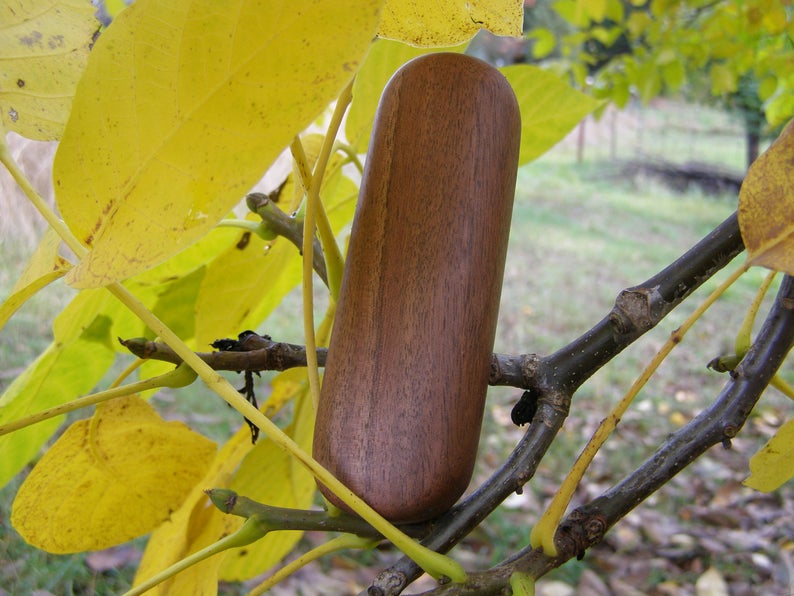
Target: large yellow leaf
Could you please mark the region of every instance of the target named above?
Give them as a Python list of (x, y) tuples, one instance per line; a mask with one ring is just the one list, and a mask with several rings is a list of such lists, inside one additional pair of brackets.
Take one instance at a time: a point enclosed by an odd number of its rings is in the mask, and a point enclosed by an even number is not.
[[(299, 462), (269, 439), (265, 439), (254, 448), (243, 461), (230, 487), (240, 494), (269, 505), (307, 510), (311, 506), (316, 489), (314, 478)], [(230, 551), (226, 556), (220, 570), (220, 579), (238, 581), (252, 578), (277, 564), (296, 544), (303, 533), (298, 531), (278, 531), (269, 534), (252, 545)], [(314, 424), (314, 412), (305, 371), (304, 378), (295, 402), (295, 419), (287, 432), (303, 449), (309, 451), (311, 447)], [(274, 380), (274, 392), (278, 383)]]
[[(242, 459), (252, 448), (249, 428), (242, 427), (219, 451), (202, 481), (196, 485), (180, 507), (160, 526), (152, 533), (137, 571), (134, 584), (139, 584), (190, 554), (203, 548), (238, 529), (244, 523), (242, 518), (222, 513), (212, 505), (204, 491), (212, 487), (227, 486), (232, 475)], [(193, 596), (214, 596), (217, 592), (218, 570), (224, 556), (214, 556), (184, 571), (147, 592), (147, 596), (167, 596), (173, 594), (189, 594)]]
[(22, 275), (13, 288), (10, 295), (0, 306), (0, 330), (7, 321), (24, 303), (41, 289), (65, 274), (70, 265), (58, 252), (61, 240), (51, 227), (45, 234)]
[(54, 162), (54, 180), (59, 208), (70, 228), (92, 251), (66, 278), (75, 287), (97, 287), (137, 274), (190, 245), (212, 228), (259, 178), (293, 137), (313, 120), (352, 78), (375, 34), (382, 0), (361, 0), (340, 3), (335, 0), (304, 0), (287, 3), (268, 0), (238, 0), (220, 5), (213, 0), (174, 1), (140, 0), (123, 12), (98, 41), (76, 93), (72, 114)]
[[(354, 82), (352, 103), (346, 118), (345, 135), (349, 143), (361, 153), (366, 152), (373, 124), (377, 106), (385, 86), (395, 71), (408, 61), (430, 51), (425, 48), (419, 48), (397, 41), (380, 39), (373, 44)], [(462, 52), (467, 45), (463, 44), (448, 48), (438, 48), (431, 51), (447, 51)]]
[(523, 0), (387, 0), (383, 10), (383, 16), (378, 33), (380, 37), (397, 40), (413, 45), (425, 47), (451, 46), (469, 40), (481, 29), (486, 29), (497, 35), (518, 37), (522, 37), (523, 17)]
[(587, 115), (603, 103), (574, 89), (552, 73), (532, 65), (514, 65), (500, 69), (511, 85), (516, 95), (521, 113), (522, 128), (519, 163), (524, 164), (540, 156), (561, 140)]
[(750, 466), (751, 474), (743, 484), (760, 491), (767, 492), (775, 490), (794, 477), (794, 419), (786, 422), (767, 443), (763, 448), (750, 459)]
[(85, 66), (93, 39), (100, 25), (94, 16), (95, 9), (89, 0), (1, 0), (0, 5), (0, 120), (7, 131), (11, 130), (34, 140), (56, 140), (60, 138), (69, 115), (74, 91)]
[(92, 419), (79, 421), (70, 426), (39, 462), (22, 485), (14, 502), (11, 519), (14, 526), (29, 543), (49, 552), (64, 553), (105, 548), (147, 533), (162, 523), (183, 501), (206, 471), (216, 451), (215, 444), (179, 422), (165, 422), (141, 397), (129, 396), (101, 404)]
[(749, 262), (794, 275), (794, 121), (790, 121), (777, 140), (752, 164), (742, 185), (739, 196), (738, 218), (743, 240), (747, 249)]

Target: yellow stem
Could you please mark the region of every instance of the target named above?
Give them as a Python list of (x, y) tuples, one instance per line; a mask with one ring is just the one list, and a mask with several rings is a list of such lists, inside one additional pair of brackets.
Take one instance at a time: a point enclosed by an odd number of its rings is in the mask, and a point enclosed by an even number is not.
[(347, 534), (343, 534), (328, 541), (309, 551), (297, 559), (290, 562), (249, 592), (247, 596), (260, 596), (291, 575), (306, 565), (328, 554), (347, 549), (371, 549), (380, 541)]
[(117, 398), (147, 390), (165, 387), (175, 387), (187, 385), (195, 379), (195, 373), (188, 369), (187, 377), (184, 368), (180, 366), (175, 370), (158, 376), (121, 387), (117, 386), (53, 407), (0, 426), (0, 436), (4, 435), (51, 418), (69, 413), (76, 410)]
[(777, 374), (770, 380), (770, 385), (771, 385), (782, 393), (790, 399), (794, 400), (794, 387), (793, 387)]
[(33, 187), (13, 159), (3, 134), (0, 138), (0, 160), (37, 210), (47, 222), (58, 234), (66, 244), (79, 259), (83, 258), (88, 251), (71, 232), (63, 220), (59, 219), (49, 206)]
[(743, 358), (752, 345), (752, 332), (755, 320), (758, 312), (770, 286), (776, 275), (777, 271), (770, 271), (761, 284), (755, 296), (741, 325), (735, 341), (735, 352), (739, 359)]
[(270, 528), (263, 527), (255, 516), (250, 518), (235, 532), (189, 555), (129, 590), (124, 596), (139, 596), (161, 583), (170, 579), (182, 571), (213, 556), (229, 549), (242, 547), (252, 543), (266, 535)]
[(558, 555), (554, 539), (555, 533), (575, 491), (590, 463), (617, 425), (623, 415), (639, 392), (658, 368), (663, 361), (705, 311), (750, 267), (746, 261), (742, 266), (732, 273), (718, 288), (713, 291), (679, 328), (673, 331), (667, 341), (643, 371), (611, 413), (603, 420), (591, 439), (585, 447), (544, 513), (531, 531), (530, 542), (533, 548), (543, 548), (544, 553), (553, 557)]
[[(309, 384), (315, 411), (319, 406), (320, 380), (316, 355), (316, 343), (313, 306), (313, 278), (314, 232), (317, 227), (325, 258), (331, 298), (334, 302), (338, 299), (343, 265), (338, 247), (325, 211), (319, 197), (323, 179), (334, 145), (334, 141), (347, 107), (352, 99), (352, 81), (344, 89), (338, 100), (316, 162), (314, 172), (308, 185), (304, 178), (303, 183), (307, 191), (302, 245), (303, 263), (302, 285), (303, 289), (303, 316)], [(307, 164), (304, 151), (297, 137), (293, 144), (293, 153), (296, 157), (301, 178), (305, 177)]]

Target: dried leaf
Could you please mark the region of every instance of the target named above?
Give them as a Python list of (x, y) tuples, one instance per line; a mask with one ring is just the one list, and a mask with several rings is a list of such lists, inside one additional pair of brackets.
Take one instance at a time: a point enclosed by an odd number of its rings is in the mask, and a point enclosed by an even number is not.
[(518, 37), (522, 37), (523, 17), (523, 0), (387, 0), (383, 10), (383, 16), (378, 33), (380, 37), (391, 39), (422, 47), (435, 47), (455, 45), (470, 39), (481, 29), (486, 29), (497, 35)]
[(794, 275), (794, 166), (794, 120), (788, 124), (779, 137), (751, 166), (740, 190), (738, 216), (742, 237), (748, 252), (748, 261), (754, 265), (760, 265)]

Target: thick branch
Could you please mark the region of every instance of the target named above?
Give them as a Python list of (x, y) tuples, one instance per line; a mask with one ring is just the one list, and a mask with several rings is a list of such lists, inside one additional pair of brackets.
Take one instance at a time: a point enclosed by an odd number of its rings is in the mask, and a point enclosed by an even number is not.
[(606, 531), (693, 461), (716, 444), (730, 445), (730, 441), (742, 427), (764, 390), (794, 345), (794, 278), (786, 275), (773, 306), (752, 348), (736, 369), (714, 403), (684, 427), (670, 437), (653, 456), (620, 483), (590, 503), (575, 510), (562, 522), (555, 539), (560, 554), (556, 558), (547, 557), (540, 551), (527, 548), (488, 572), (470, 574), (468, 583), (464, 586), (443, 586), (426, 593), (436, 595), (469, 595), (502, 594), (512, 572), (521, 571), (538, 578), (573, 557), (581, 557), (587, 548), (601, 541)]
[[(572, 394), (588, 378), (644, 333), (652, 328), (705, 281), (730, 262), (743, 248), (737, 217), (733, 214), (710, 234), (668, 267), (642, 284), (621, 292), (612, 311), (593, 328), (561, 350), (547, 357), (524, 355), (503, 363), (514, 379), (518, 370), (523, 378), (522, 387), (529, 390), (522, 399), (532, 399), (538, 406), (528, 430), (506, 462), (476, 491), (439, 520), (434, 531), (422, 541), (424, 545), (439, 552), (447, 552), (513, 492), (518, 491), (533, 475), (568, 413)], [(422, 571), (409, 559), (404, 557), (377, 577), (370, 588), (370, 593), (386, 596), (400, 594)], [(492, 369), (492, 384), (498, 384), (502, 371)]]

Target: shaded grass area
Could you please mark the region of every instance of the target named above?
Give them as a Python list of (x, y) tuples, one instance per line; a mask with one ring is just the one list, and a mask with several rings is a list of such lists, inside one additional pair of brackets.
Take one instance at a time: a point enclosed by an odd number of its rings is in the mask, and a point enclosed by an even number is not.
[[(736, 197), (707, 197), (695, 192), (678, 195), (649, 180), (621, 180), (608, 162), (573, 163), (554, 152), (520, 171), (495, 351), (507, 353), (547, 353), (563, 346), (606, 315), (620, 289), (640, 283), (671, 262), (735, 210)], [(614, 441), (606, 447), (576, 499), (590, 499), (644, 459), (664, 437), (684, 423), (715, 396), (726, 379), (704, 369), (707, 361), (731, 349), (734, 333), (764, 272), (754, 270), (744, 277), (704, 319), (638, 399), (636, 406), (623, 420)], [(523, 495), (512, 497), (455, 551), (468, 567), (482, 569), (526, 545), (531, 525), (596, 425), (670, 333), (694, 307), (694, 303), (719, 283), (715, 279), (653, 331), (596, 375), (576, 396), (572, 412), (557, 442)], [(0, 491), (0, 593), (21, 594), (43, 589), (54, 594), (115, 594), (127, 587), (134, 571), (134, 557), (104, 570), (85, 555), (53, 556), (30, 549), (10, 527), (8, 516), (18, 481)], [(63, 304), (64, 296), (56, 291), (42, 296), (15, 316), (0, 336), (0, 354), (4, 363), (0, 383), (5, 384), (50, 341), (48, 320)], [(523, 432), (512, 425), (508, 416), (521, 391), (494, 387), (489, 395), (475, 484), (501, 463)], [(203, 391), (194, 388), (157, 397), (158, 408), (219, 439), (240, 423), (235, 413)], [(730, 464), (705, 464), (698, 468), (723, 483), (741, 479), (741, 468), (783, 415), (785, 400), (771, 392), (756, 416), (764, 423), (750, 426), (751, 435), (735, 449)], [(290, 297), (259, 331), (287, 341), (301, 341), (300, 300)], [(691, 480), (677, 481), (645, 507), (669, 516), (693, 498)], [(4, 268), (0, 275), (0, 291), (6, 295), (23, 261), (11, 242), (2, 244)], [(600, 568), (589, 560), (568, 564), (551, 576), (574, 586), (586, 570)], [(371, 567), (378, 568), (389, 555), (372, 556)], [(650, 589), (662, 580), (654, 579), (637, 589)], [(222, 593), (237, 593), (236, 588), (224, 587)], [(724, 473), (733, 465), (736, 477)]]

